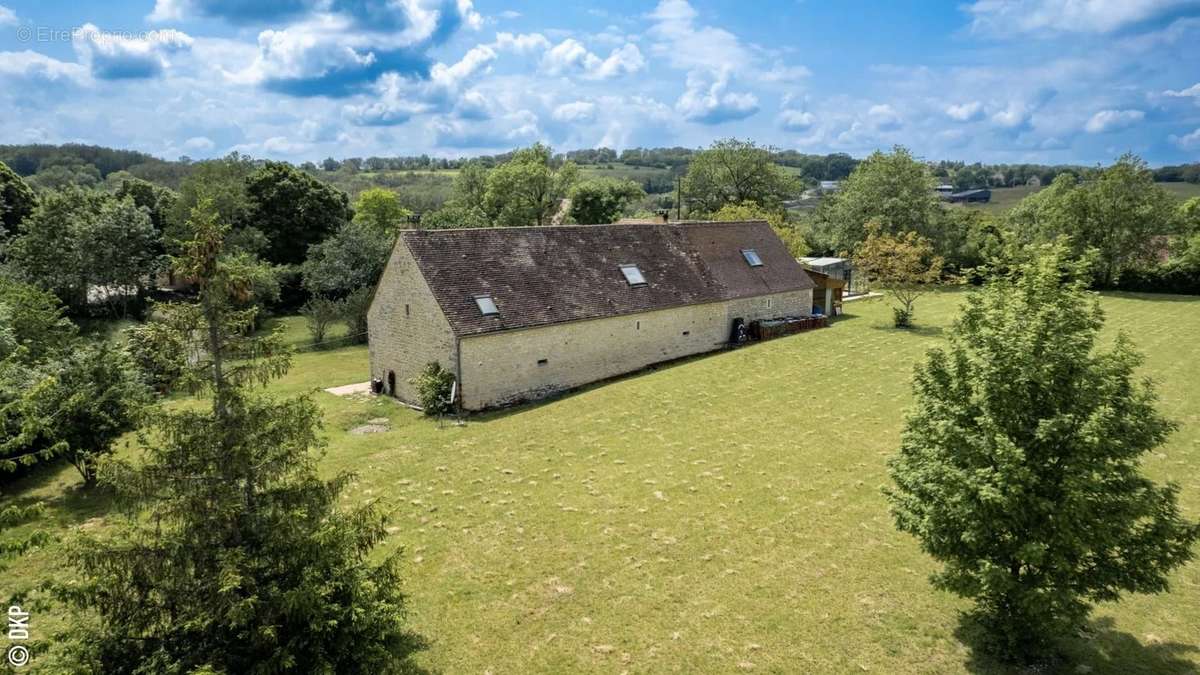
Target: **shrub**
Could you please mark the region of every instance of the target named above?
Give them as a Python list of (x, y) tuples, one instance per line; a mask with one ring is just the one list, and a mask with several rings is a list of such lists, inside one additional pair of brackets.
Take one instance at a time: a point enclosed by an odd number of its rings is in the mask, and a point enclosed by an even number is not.
[(301, 313), (305, 318), (307, 326), (314, 343), (319, 345), (323, 343), (330, 327), (334, 323), (342, 316), (343, 308), (341, 303), (321, 296), (317, 296), (310, 299), (301, 309)]
[(358, 289), (346, 296), (340, 303), (341, 315), (342, 320), (346, 323), (350, 340), (355, 343), (367, 343), (367, 316), (373, 297), (373, 287), (367, 286)]
[(914, 312), (900, 307), (893, 307), (894, 327), (899, 328), (908, 328), (912, 327), (912, 321)]
[(152, 320), (143, 324), (132, 327), (125, 331), (125, 348), (145, 383), (160, 393), (165, 393), (181, 375), (183, 370), (180, 364), (185, 363), (187, 359), (187, 347), (177, 333), (163, 321)]
[(453, 411), (454, 405), (451, 396), (455, 379), (452, 373), (442, 368), (438, 362), (431, 362), (423, 370), (420, 375), (410, 381), (418, 388), (418, 396), (422, 407), (425, 414), (430, 416), (449, 413)]

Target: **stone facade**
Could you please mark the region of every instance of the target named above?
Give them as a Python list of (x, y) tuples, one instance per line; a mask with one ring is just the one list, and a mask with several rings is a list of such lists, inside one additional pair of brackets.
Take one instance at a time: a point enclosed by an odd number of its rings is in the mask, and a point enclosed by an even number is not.
[(718, 349), (728, 342), (735, 318), (748, 323), (760, 319), (811, 314), (814, 284), (764, 220), (739, 223), (682, 222), (650, 224), (402, 231), (376, 290), (368, 316), (371, 376), (383, 382), (385, 392), (409, 403), (417, 403), (417, 390), (410, 382), (429, 363), (436, 362), (456, 376), (460, 406), (468, 410), (480, 410), (536, 398), (644, 368), (649, 365)]
[(453, 373), (457, 367), (456, 339), (446, 318), (407, 247), (396, 246), (382, 275), (368, 314), (369, 358), (372, 378), (384, 382), (386, 392), (406, 402), (417, 404), (416, 388), (410, 382), (429, 362), (437, 362)]
[(466, 410), (478, 410), (536, 398), (633, 371), (652, 364), (719, 349), (728, 343), (734, 318), (743, 318), (747, 323), (758, 319), (811, 314), (812, 289), (728, 301), (684, 306), (671, 309), (466, 337), (461, 340), (461, 403)]

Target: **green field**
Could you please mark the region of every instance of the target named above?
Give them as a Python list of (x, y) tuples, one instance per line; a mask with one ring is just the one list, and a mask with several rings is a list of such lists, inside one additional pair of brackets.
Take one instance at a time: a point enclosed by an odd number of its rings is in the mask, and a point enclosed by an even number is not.
[[(962, 208), (979, 209), (997, 215), (1006, 212), (1015, 206), (1025, 197), (1038, 191), (1041, 188), (1029, 186), (1021, 186), (1009, 188), (991, 188), (992, 194), (991, 201), (985, 204), (970, 204), (956, 205)], [(1177, 182), (1165, 183), (1156, 184), (1181, 200), (1200, 196), (1200, 184)]]
[[(897, 447), (912, 369), (927, 349), (941, 344), (963, 294), (949, 291), (918, 301), (916, 331), (890, 329), (891, 311), (882, 301), (855, 302), (831, 328), (677, 363), (539, 404), (471, 418), (462, 426), (429, 420), (388, 400), (340, 399), (318, 391), (330, 443), (323, 468), (360, 473), (350, 500), (383, 499), (395, 512), (390, 546), (403, 546), (412, 625), (431, 642), (420, 663), (438, 672), (757, 672), (1006, 673), (959, 639), (961, 601), (931, 588), (926, 577), (934, 567), (912, 539), (895, 532), (880, 491), (888, 482), (884, 461)], [(1109, 335), (1127, 330), (1147, 357), (1144, 371), (1160, 384), (1162, 410), (1182, 425), (1145, 463), (1151, 476), (1180, 482), (1182, 509), (1200, 519), (1200, 309), (1200, 297), (1112, 295), (1104, 298)], [(1091, 626), (1066, 647), (1070, 660), (1063, 672), (1122, 673), (1182, 673), (1200, 670), (1200, 561), (1172, 575), (1172, 592), (1099, 607)], [(19, 497), (51, 499), (49, 520), (63, 535), (68, 527), (103, 528), (107, 500), (75, 491), (73, 470), (65, 468), (30, 478), (17, 488)], [(292, 372), (272, 388), (293, 394), (367, 379), (366, 349), (354, 348), (298, 354)], [(56, 545), (16, 560), (0, 584), (3, 593), (26, 589), (42, 578), (62, 575)], [(378, 415), (391, 418), (392, 431), (355, 437), (346, 430)], [(63, 619), (50, 608), (34, 616), (35, 630), (51, 631)], [(306, 341), (296, 318), (285, 321), (295, 342)]]

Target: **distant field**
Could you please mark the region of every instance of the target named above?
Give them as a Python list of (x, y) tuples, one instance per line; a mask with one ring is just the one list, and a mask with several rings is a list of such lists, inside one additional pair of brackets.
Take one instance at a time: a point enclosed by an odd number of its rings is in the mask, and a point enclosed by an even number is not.
[[(1021, 186), (1009, 188), (992, 188), (992, 200), (986, 204), (969, 204), (957, 205), (965, 208), (978, 209), (995, 214), (1002, 214), (1015, 206), (1025, 197), (1038, 191), (1040, 187)], [(1178, 182), (1164, 183), (1156, 184), (1182, 200), (1200, 196), (1200, 184)]]
[(1159, 185), (1178, 197), (1184, 200), (1196, 197), (1200, 197), (1200, 184), (1195, 183), (1175, 182), (1169, 183), (1159, 183)]
[(614, 163), (610, 164), (588, 165), (580, 165), (580, 176), (584, 179), (607, 177), (632, 180), (643, 185), (649, 180), (657, 193), (668, 192), (674, 189), (672, 175), (669, 169), (628, 165), (621, 163)]
[[(896, 331), (887, 302), (855, 301), (831, 328), (684, 361), (541, 403), (469, 418), (464, 426), (437, 423), (388, 400), (340, 399), (318, 390), (368, 378), (366, 346), (301, 353), (289, 375), (269, 387), (279, 396), (312, 391), (325, 416), (326, 472), (349, 469), (360, 475), (347, 503), (379, 498), (395, 514), (386, 547), (403, 547), (412, 626), (431, 642), (419, 663), (437, 673), (732, 673), (1009, 673), (956, 637), (963, 602), (929, 586), (932, 563), (913, 539), (894, 530), (881, 489), (888, 484), (885, 462), (897, 449), (914, 366), (929, 348), (941, 345), (964, 293), (946, 291), (917, 301), (917, 330)], [(1164, 446), (1145, 458), (1145, 469), (1154, 479), (1177, 481), (1184, 515), (1200, 519), (1200, 342), (1200, 298), (1196, 297), (1119, 294), (1104, 296), (1108, 337), (1124, 329), (1147, 358), (1143, 372), (1159, 381), (1162, 411), (1181, 425)], [(1058, 672), (1104, 674), (1196, 673), (1200, 668), (1200, 560), (1172, 575), (1172, 592), (1101, 605), (1085, 632), (1065, 646), (1071, 660)], [(113, 516), (106, 496), (79, 491), (74, 470), (63, 466), (13, 485), (0, 505), (36, 497), (48, 500), (47, 524), (58, 537), (77, 529), (102, 531)], [(66, 578), (58, 543), (17, 559), (0, 580), (0, 596), (29, 589), (44, 577)], [(61, 611), (47, 606), (33, 616), (41, 641), (65, 624)], [(373, 417), (389, 417), (391, 432), (355, 436), (347, 431)], [(300, 318), (280, 320), (293, 344), (307, 342)]]

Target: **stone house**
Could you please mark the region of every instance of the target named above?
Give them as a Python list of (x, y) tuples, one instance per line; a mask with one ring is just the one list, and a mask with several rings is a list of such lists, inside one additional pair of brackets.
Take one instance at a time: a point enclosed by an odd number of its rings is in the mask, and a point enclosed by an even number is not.
[(544, 396), (669, 360), (722, 348), (729, 343), (735, 322), (811, 314), (813, 282), (765, 221), (730, 223), (697, 222), (403, 231), (377, 287), (368, 316), (371, 375), (382, 382), (384, 391), (409, 403), (418, 400), (412, 380), (429, 362), (437, 362), (456, 376), (460, 406), (468, 410), (479, 410)]

